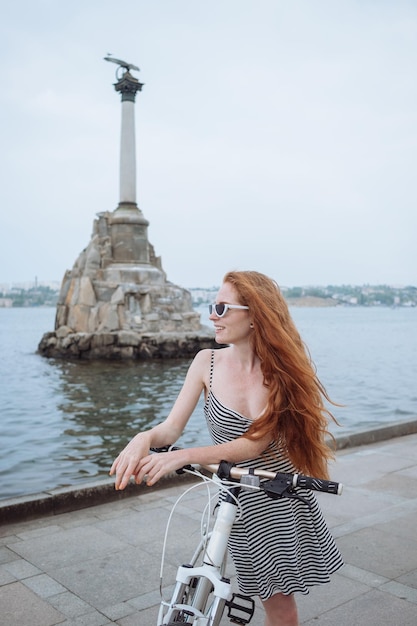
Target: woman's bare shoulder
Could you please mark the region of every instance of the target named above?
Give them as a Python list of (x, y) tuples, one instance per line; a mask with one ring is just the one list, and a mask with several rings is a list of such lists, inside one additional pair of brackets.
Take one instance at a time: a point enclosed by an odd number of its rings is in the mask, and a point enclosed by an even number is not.
[(189, 374), (194, 374), (195, 376), (198, 372), (202, 376), (204, 376), (204, 372), (209, 369), (210, 365), (211, 353), (212, 351), (209, 349), (203, 349), (198, 352), (193, 359), (189, 368)]
[(192, 369), (197, 371), (204, 372), (209, 372), (213, 353), (214, 351), (214, 357), (215, 363), (219, 363), (224, 359), (225, 353), (226, 348), (222, 349), (203, 349), (197, 353), (193, 360)]
[(212, 350), (210, 349), (201, 349), (195, 356), (193, 360), (193, 363), (202, 364), (209, 362), (211, 358)]

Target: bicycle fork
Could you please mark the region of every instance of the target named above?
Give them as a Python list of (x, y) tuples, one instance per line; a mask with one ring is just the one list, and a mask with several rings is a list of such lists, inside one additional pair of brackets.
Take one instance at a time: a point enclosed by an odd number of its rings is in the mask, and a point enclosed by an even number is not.
[[(230, 601), (236, 597), (243, 598), (237, 594), (232, 594), (230, 579), (224, 577), (222, 571), (224, 561), (226, 557), (228, 540), (236, 516), (237, 506), (236, 499), (239, 487), (232, 496), (228, 493), (219, 506), (215, 523), (203, 555), (203, 564), (195, 567), (195, 562), (178, 567), (175, 587), (170, 603), (161, 603), (157, 626), (175, 626), (179, 623), (188, 623), (197, 626), (219, 626), (227, 602), (230, 606), (229, 617), (236, 624), (247, 624), (253, 615), (254, 604), (252, 599), (245, 599), (252, 604), (250, 609)], [(244, 612), (245, 618), (239, 617), (233, 613), (236, 609)], [(168, 612), (163, 617), (164, 610)]]

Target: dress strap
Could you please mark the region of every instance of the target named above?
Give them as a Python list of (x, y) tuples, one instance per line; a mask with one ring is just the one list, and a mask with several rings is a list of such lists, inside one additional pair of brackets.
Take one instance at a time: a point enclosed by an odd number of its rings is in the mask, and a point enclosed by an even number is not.
[(209, 382), (209, 389), (211, 392), (213, 378), (214, 362), (214, 350), (212, 350), (211, 353), (210, 371)]

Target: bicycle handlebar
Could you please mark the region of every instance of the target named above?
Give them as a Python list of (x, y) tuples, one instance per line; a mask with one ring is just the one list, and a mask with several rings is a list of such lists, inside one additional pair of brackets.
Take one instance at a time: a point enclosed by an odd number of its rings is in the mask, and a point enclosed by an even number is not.
[[(252, 475), (269, 480), (262, 484), (262, 489), (272, 498), (278, 498), (296, 487), (323, 492), (335, 495), (341, 495), (343, 490), (342, 483), (312, 477), (296, 473), (292, 474), (288, 473), (275, 472), (253, 468), (243, 468), (223, 461), (219, 464), (201, 464), (202, 467), (213, 474), (217, 474), (220, 478), (229, 479), (240, 481), (245, 476)], [(168, 445), (158, 448), (151, 448), (151, 452), (165, 452), (179, 450), (182, 448), (174, 446)], [(182, 469), (196, 470), (191, 464)], [(184, 470), (176, 470), (181, 473)]]

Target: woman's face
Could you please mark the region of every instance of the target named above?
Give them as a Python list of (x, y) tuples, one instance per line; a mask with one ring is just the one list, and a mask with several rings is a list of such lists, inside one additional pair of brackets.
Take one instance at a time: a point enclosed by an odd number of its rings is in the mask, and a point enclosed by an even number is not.
[[(222, 344), (232, 344), (247, 340), (251, 332), (250, 321), (250, 311), (243, 309), (228, 309), (224, 316), (220, 317), (213, 311), (208, 318), (214, 323), (215, 336), (216, 342)], [(216, 297), (216, 303), (220, 303), (236, 305), (242, 305), (236, 290), (230, 283), (224, 282)]]

